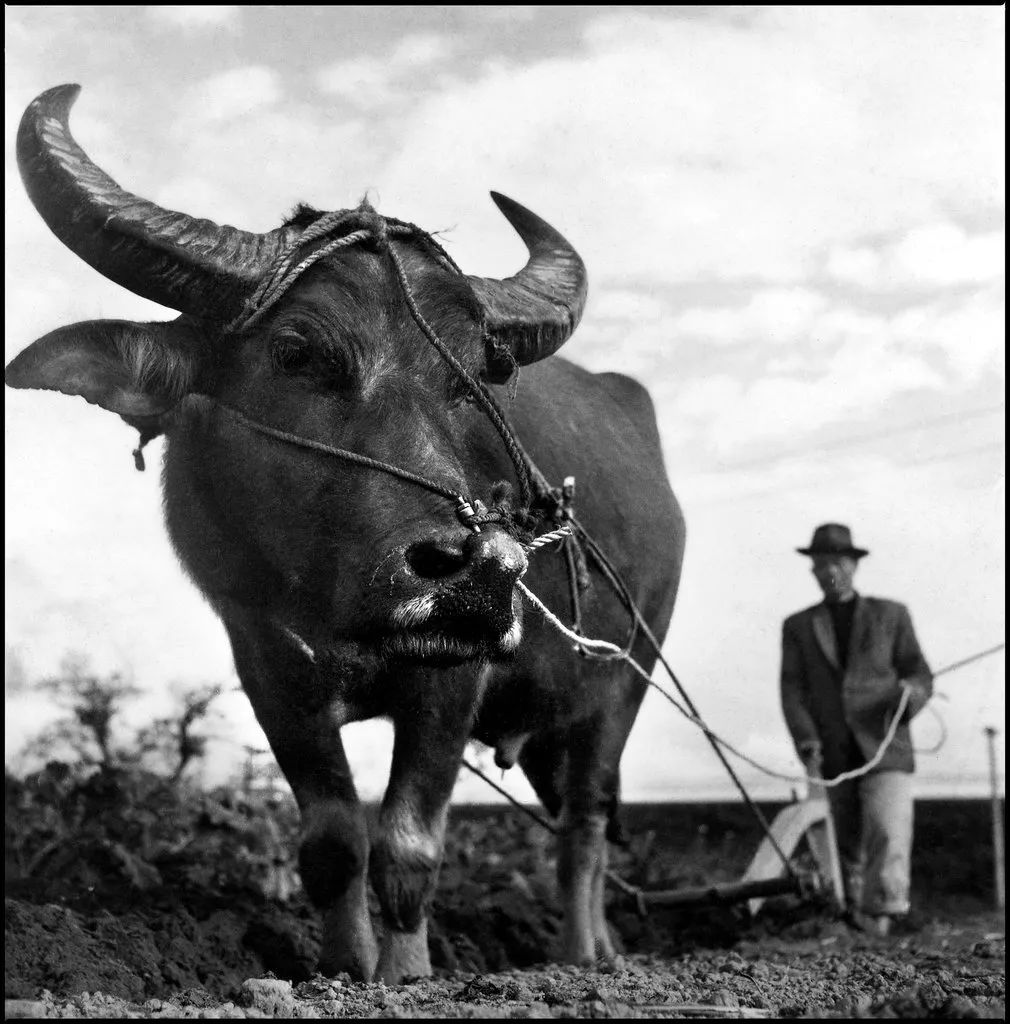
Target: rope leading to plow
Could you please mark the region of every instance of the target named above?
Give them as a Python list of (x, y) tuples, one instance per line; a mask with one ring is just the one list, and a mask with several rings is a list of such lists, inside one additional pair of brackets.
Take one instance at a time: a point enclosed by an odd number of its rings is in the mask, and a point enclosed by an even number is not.
[[(882, 742), (870, 760), (860, 768), (842, 773), (830, 780), (804, 774), (794, 775), (778, 772), (765, 766), (740, 750), (730, 742), (711, 730), (697, 712), (681, 703), (652, 678), (640, 664), (626, 651), (609, 641), (591, 639), (572, 631), (527, 587), (520, 580), (516, 585), (522, 594), (558, 632), (584, 648), (588, 656), (602, 660), (624, 660), (651, 687), (656, 690), (690, 722), (701, 730), (711, 741), (765, 775), (792, 783), (805, 783), (830, 788), (869, 773), (879, 764), (894, 737), (907, 708), (911, 693), (907, 686), (903, 686), (899, 701)], [(934, 673), (934, 678), (972, 663), (1004, 649), (1006, 644), (999, 644), (947, 666)], [(645, 624), (640, 622), (652, 642), (657, 643)], [(663, 663), (672, 676), (672, 672), (663, 658)]]
[[(627, 585), (616, 568), (599, 545), (580, 522), (573, 517), (573, 524), (600, 570), (623, 602), (631, 615), (633, 624), (632, 639), (636, 630), (640, 629), (680, 695), (686, 710), (668, 693), (652, 681), (650, 676), (635, 663), (636, 670), (669, 701), (702, 730), (711, 747), (785, 868), (790, 877), (796, 877), (792, 864), (776, 838), (767, 818), (750, 795), (719, 743), (719, 739), (709, 729), (664, 655), (660, 644), (642, 615)], [(630, 661), (631, 639), (623, 652)]]
[[(540, 814), (520, 802), (503, 787), (499, 785), (478, 767), (463, 759), (461, 765), (480, 778), (515, 807), (524, 813), (553, 835), (559, 834), (558, 828)], [(615, 872), (609, 869), (605, 872), (607, 879), (619, 889), (635, 898), (639, 915), (645, 917), (647, 910), (644, 898), (644, 892), (641, 888), (628, 883)]]

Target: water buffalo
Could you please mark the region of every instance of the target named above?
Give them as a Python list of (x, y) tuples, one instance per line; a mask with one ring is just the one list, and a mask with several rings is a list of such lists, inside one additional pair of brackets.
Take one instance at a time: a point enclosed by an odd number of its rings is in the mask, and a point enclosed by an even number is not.
[[(559, 882), (565, 918), (563, 956), (575, 963), (615, 956), (602, 904), (608, 832), (618, 805), (619, 759), (646, 687), (625, 663), (581, 657), (518, 593), (519, 578), (551, 608), (571, 621), (573, 565), (585, 636), (622, 640), (629, 613), (594, 563), (578, 564), (578, 549), (528, 551), (522, 542), (557, 527), (563, 501), (541, 481), (578, 480), (577, 517), (606, 552), (656, 636), (665, 636), (679, 583), (684, 523), (665, 475), (653, 406), (644, 388), (621, 374), (588, 372), (554, 354), (576, 327), (586, 299), (586, 272), (580, 257), (557, 231), (516, 202), (491, 194), (531, 252), (525, 268), (504, 281), (464, 275), (429, 234), (369, 207), (326, 214), (301, 206), (280, 228), (258, 235), (166, 210), (123, 190), (91, 161), (71, 136), (67, 119), (80, 88), (60, 85), (37, 97), (22, 118), (16, 147), (23, 182), (42, 219), (63, 243), (108, 279), (182, 314), (171, 322), (87, 321), (53, 330), (18, 355), (5, 370), (9, 387), (60, 390), (117, 414), (147, 439), (164, 434), (163, 483), (166, 526), (183, 565), (225, 624), (239, 677), (302, 811), (299, 867), (308, 893), (325, 918), (320, 970), (389, 981), (430, 973), (425, 917), (441, 858), (448, 805), (465, 745), (472, 736), (494, 748), (502, 766), (518, 762), (560, 829)], [(390, 779), (371, 842), (342, 745), (343, 724), (380, 715), (392, 720), (395, 736)], [(365, 895), (369, 879), (382, 909), (381, 944), (375, 940)], [(650, 671), (656, 658), (639, 631), (632, 653)], [(529, 455), (543, 475), (524, 479)], [(508, 412), (496, 420), (497, 394)]]

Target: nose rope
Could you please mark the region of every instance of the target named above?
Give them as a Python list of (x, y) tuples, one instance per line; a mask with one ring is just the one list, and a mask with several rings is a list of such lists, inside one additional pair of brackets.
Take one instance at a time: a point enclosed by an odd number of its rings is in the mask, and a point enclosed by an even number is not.
[(464, 524), (479, 533), (483, 521), (479, 512), (480, 502), (477, 509), (461, 494), (421, 475), (392, 464), (283, 430), (266, 425), (249, 417), (235, 407), (207, 395), (197, 395), (197, 397), (211, 400), (215, 406), (252, 431), (295, 446), (317, 451), (327, 455), (339, 458), (357, 465), (386, 473), (421, 487), (454, 503), (457, 515)]
[(500, 436), (513, 463), (519, 485), (521, 509), (528, 509), (532, 503), (532, 482), (527, 456), (522, 450), (514, 434), (505, 419), (504, 414), (487, 385), (471, 375), (458, 359), (450, 351), (424, 317), (415, 301), (401, 260), (391, 245), (387, 250), (394, 268), (409, 311), (416, 324), (441, 357), (467, 386)]

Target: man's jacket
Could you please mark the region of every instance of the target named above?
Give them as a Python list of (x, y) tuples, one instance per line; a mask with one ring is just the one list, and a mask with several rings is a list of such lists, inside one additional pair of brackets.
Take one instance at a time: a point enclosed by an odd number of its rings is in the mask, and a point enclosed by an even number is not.
[(853, 743), (857, 763), (869, 761), (881, 745), (900, 698), (902, 682), (912, 686), (908, 708), (893, 740), (875, 770), (914, 771), (914, 758), (908, 721), (923, 708), (932, 694), (932, 674), (920, 650), (906, 606), (893, 601), (857, 595), (846, 666), (842, 671), (830, 612), (824, 602), (788, 617), (783, 624), (781, 693), (784, 715), (797, 750), (814, 743), (820, 743), (825, 779), (853, 767)]

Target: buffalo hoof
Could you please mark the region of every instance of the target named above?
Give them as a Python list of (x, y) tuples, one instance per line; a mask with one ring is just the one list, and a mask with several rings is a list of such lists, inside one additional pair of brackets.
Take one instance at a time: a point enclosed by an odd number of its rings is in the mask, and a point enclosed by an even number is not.
[(432, 972), (428, 948), (427, 922), (425, 919), (415, 932), (405, 932), (388, 929), (383, 936), (374, 980), (383, 982), (390, 985), (403, 983), (404, 979), (430, 976)]
[(316, 968), (316, 972), (326, 978), (332, 978), (345, 974), (355, 981), (369, 982), (373, 980), (377, 956), (374, 952), (371, 956), (357, 957), (349, 957), (322, 955), (318, 961)]
[(317, 969), (320, 974), (330, 978), (344, 972), (357, 981), (372, 981), (378, 958), (378, 949), (367, 908), (347, 907), (338, 900), (338, 905), (330, 909), (324, 916), (322, 949)]
[(596, 970), (601, 973), (617, 973), (625, 969), (626, 965), (625, 958), (619, 953), (610, 953), (597, 955), (595, 966)]

